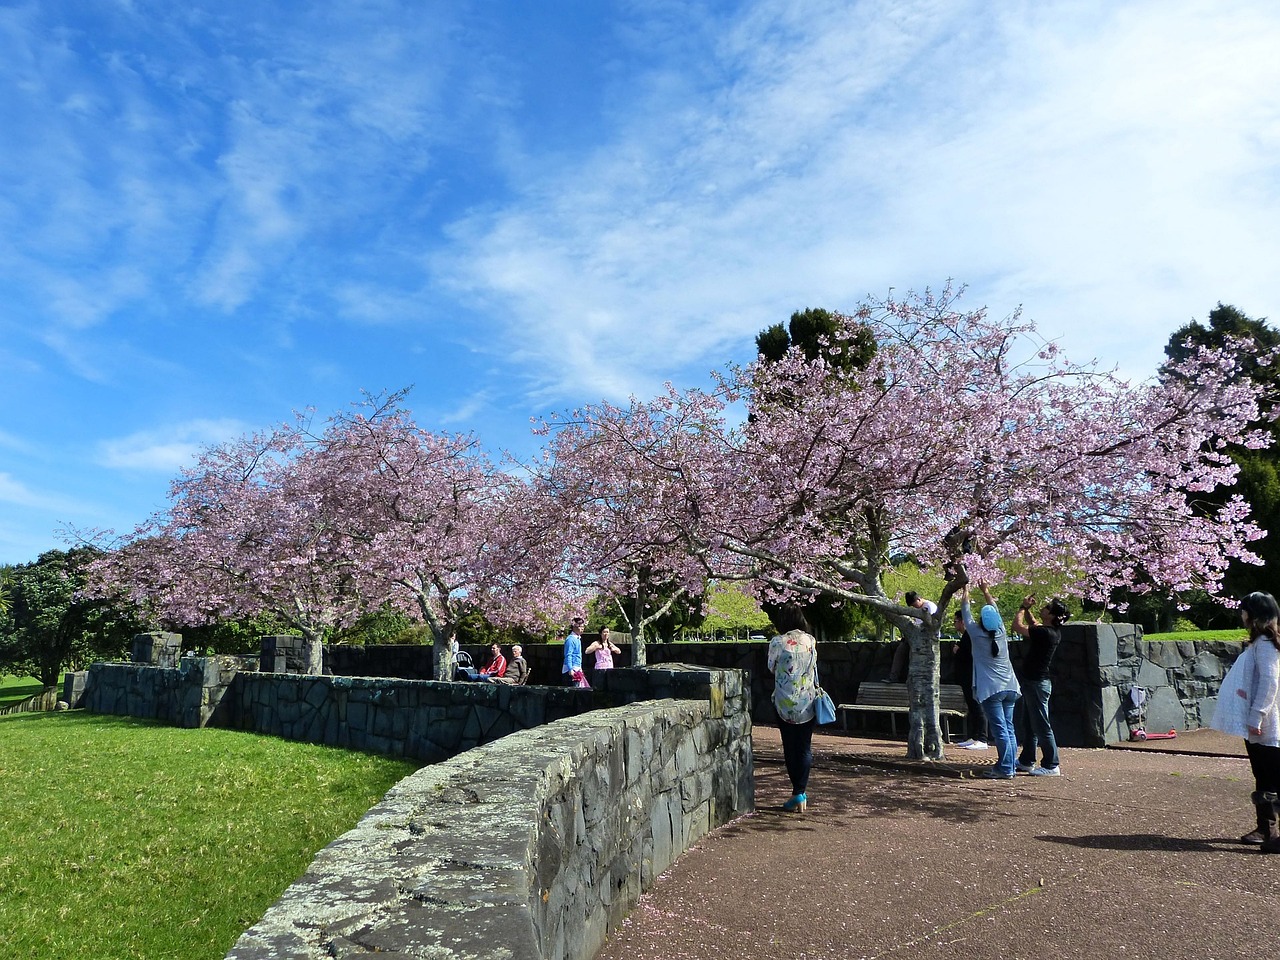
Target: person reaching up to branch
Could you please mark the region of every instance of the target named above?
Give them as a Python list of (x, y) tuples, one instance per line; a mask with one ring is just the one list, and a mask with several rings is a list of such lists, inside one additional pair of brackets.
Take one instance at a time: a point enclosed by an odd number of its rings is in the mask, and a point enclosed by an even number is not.
[(970, 635), (974, 667), (974, 696), (982, 705), (987, 721), (989, 738), (998, 748), (998, 759), (994, 768), (984, 771), (981, 776), (988, 779), (1013, 779), (1017, 773), (1015, 768), (1017, 744), (1014, 728), (1014, 709), (1021, 692), (1009, 655), (1008, 636), (998, 609), (986, 583), (979, 583), (985, 602), (977, 620), (973, 619), (967, 583), (961, 589), (961, 611), (966, 631)]

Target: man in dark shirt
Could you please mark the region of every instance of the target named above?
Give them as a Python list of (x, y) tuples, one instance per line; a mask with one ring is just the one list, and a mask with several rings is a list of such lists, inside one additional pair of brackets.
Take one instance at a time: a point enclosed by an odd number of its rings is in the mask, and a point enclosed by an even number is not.
[(492, 679), (492, 682), (510, 685), (522, 685), (527, 682), (529, 667), (522, 653), (522, 646), (515, 643), (512, 647), (512, 658), (508, 664), (505, 674), (501, 677)]
[[(1028, 641), (1028, 649), (1023, 659), (1020, 680), (1023, 696), (1023, 728), (1020, 738), (1022, 746), (1016, 770), (1038, 776), (1060, 776), (1060, 767), (1058, 750), (1049, 715), (1049, 702), (1051, 694), (1050, 665), (1061, 639), (1060, 627), (1069, 617), (1069, 611), (1061, 600), (1053, 599), (1045, 603), (1040, 610), (1040, 623), (1031, 610), (1035, 600), (1034, 595), (1028, 595), (1023, 601), (1014, 621), (1014, 630)], [(1037, 744), (1041, 753), (1041, 765), (1035, 766)]]

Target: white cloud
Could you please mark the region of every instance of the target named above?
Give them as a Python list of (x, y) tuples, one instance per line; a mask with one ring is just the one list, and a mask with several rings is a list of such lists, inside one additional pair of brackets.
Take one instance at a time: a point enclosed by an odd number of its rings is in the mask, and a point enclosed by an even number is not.
[(956, 279), (971, 284), (970, 305), (988, 304), (1000, 315), (1023, 303), (1049, 336), (1062, 336), (1072, 357), (1093, 355), (1150, 373), (1172, 329), (1223, 299), (1264, 315), (1280, 296), (1280, 281), (1267, 265), (1280, 258), (1276, 156), (1280, 156), (1280, 61), (1267, 53), (1280, 43), (1280, 9), (1264, 3), (963, 4), (759, 4), (723, 30), (709, 70), (727, 78), (702, 99), (689, 95), (694, 78), (656, 73), (641, 84), (614, 136), (558, 173), (527, 181), (518, 201), (455, 223), (456, 250), (435, 264), (459, 290), (506, 318), (516, 355), (555, 371), (543, 388), (645, 392), (673, 372), (742, 355), (757, 330), (805, 305), (850, 308), (866, 295)]
[(113, 469), (173, 473), (182, 468), (191, 466), (204, 448), (226, 442), (251, 431), (250, 427), (242, 422), (230, 419), (207, 420), (198, 419), (164, 428), (137, 432), (124, 437), (102, 441), (96, 459), (100, 465)]
[(54, 512), (84, 512), (84, 505), (69, 498), (43, 492), (34, 491), (25, 484), (8, 473), (0, 473), (0, 503), (6, 503), (29, 509)]

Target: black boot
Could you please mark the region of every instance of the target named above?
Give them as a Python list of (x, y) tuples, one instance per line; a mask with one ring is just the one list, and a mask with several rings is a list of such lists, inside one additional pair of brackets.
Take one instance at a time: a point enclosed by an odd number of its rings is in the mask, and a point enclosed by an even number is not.
[(1257, 829), (1239, 838), (1242, 844), (1256, 845), (1263, 844), (1273, 833), (1276, 823), (1276, 814), (1271, 803), (1265, 798), (1270, 795), (1259, 792), (1251, 793), (1251, 799), (1254, 804), (1257, 818)]
[(1273, 792), (1262, 795), (1268, 800), (1271, 811), (1271, 817), (1268, 824), (1269, 832), (1268, 838), (1264, 841), (1260, 848), (1263, 853), (1280, 853), (1280, 794)]

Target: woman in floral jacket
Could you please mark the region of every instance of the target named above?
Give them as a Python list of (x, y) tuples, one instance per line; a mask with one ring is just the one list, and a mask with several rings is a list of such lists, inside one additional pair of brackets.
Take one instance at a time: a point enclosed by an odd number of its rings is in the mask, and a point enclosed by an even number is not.
[(817, 666), (816, 641), (802, 609), (788, 604), (775, 619), (775, 625), (784, 632), (770, 640), (767, 665), (774, 675), (773, 703), (778, 716), (786, 767), (793, 787), (793, 796), (782, 805), (787, 812), (805, 812), (807, 803), (807, 786), (812, 760), (812, 737), (815, 724), (814, 702), (817, 696)]

